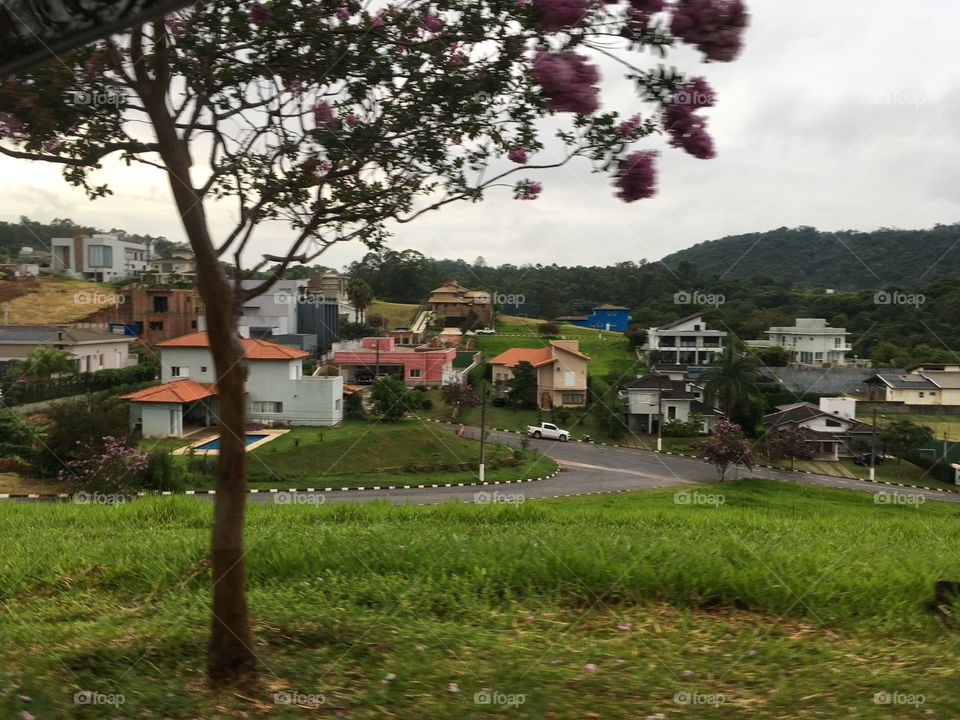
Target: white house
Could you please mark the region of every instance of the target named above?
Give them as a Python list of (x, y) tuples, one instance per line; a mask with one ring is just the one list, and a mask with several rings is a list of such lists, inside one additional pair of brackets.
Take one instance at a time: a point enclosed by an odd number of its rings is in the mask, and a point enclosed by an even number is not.
[(136, 356), (130, 357), (129, 350), (132, 337), (78, 328), (68, 325), (0, 325), (0, 363), (16, 360), (23, 360), (39, 347), (49, 347), (67, 352), (76, 360), (77, 372), (95, 372), (106, 369), (120, 369), (136, 363)]
[(51, 269), (57, 272), (62, 272), (73, 277), (105, 282), (138, 277), (149, 269), (149, 249), (145, 244), (121, 239), (114, 235), (94, 234), (93, 236), (79, 235), (72, 238), (52, 238), (51, 243)]
[(702, 419), (700, 431), (706, 433), (711, 431), (721, 415), (703, 402), (703, 389), (699, 386), (667, 374), (653, 374), (627, 383), (622, 396), (628, 429), (646, 433), (658, 433), (658, 426), (673, 421), (688, 422), (693, 415), (699, 415)]
[(745, 342), (749, 347), (762, 348), (778, 345), (788, 350), (791, 354), (791, 363), (796, 365), (845, 367), (848, 363), (846, 355), (852, 348), (849, 342), (849, 334), (845, 328), (831, 328), (827, 321), (821, 318), (798, 318), (793, 326), (772, 326), (766, 331), (768, 336), (767, 340), (754, 340)]
[(838, 460), (841, 453), (851, 454), (850, 441), (857, 438), (869, 440), (875, 431), (873, 426), (856, 420), (855, 415), (856, 401), (848, 398), (822, 398), (819, 406), (804, 402), (778, 406), (777, 411), (764, 417), (763, 422), (768, 432), (776, 433), (786, 428), (795, 428), (804, 432), (806, 439), (814, 447), (814, 460)]
[[(339, 424), (343, 418), (343, 381), (341, 377), (303, 376), (302, 363), (310, 354), (296, 348), (256, 339), (242, 339), (248, 373), (246, 382), (247, 416), (251, 421), (273, 424), (328, 426)], [(189, 433), (188, 426), (195, 430), (214, 423), (216, 412), (216, 377), (207, 332), (198, 332), (157, 343), (161, 353), (161, 384), (124, 396), (130, 402), (131, 424), (140, 428), (145, 437), (179, 437)]]
[(656, 351), (659, 355), (658, 364), (701, 365), (708, 365), (712, 363), (715, 355), (722, 352), (727, 334), (725, 331), (709, 330), (701, 314), (693, 314), (661, 326), (649, 329), (646, 348), (648, 352)]
[(867, 379), (868, 395), (871, 400), (912, 405), (945, 406), (960, 406), (960, 365), (942, 364), (926, 364), (908, 369), (906, 373), (879, 373)]

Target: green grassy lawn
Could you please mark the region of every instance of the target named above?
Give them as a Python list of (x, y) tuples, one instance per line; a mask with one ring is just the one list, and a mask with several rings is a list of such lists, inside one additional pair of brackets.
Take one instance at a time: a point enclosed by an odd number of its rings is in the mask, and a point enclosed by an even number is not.
[[(678, 502), (673, 490), (489, 506), (250, 506), (248, 513), (248, 586), (261, 679), (246, 687), (216, 693), (202, 680), (211, 576), (206, 562), (211, 505), (184, 498), (150, 499), (116, 507), (0, 504), (0, 531), (6, 550), (0, 569), (0, 665), (0, 717), (18, 718), (23, 710), (42, 720), (69, 718), (477, 718), (481, 717), (578, 718), (841, 718), (955, 717), (960, 711), (955, 682), (960, 653), (956, 626), (945, 625), (925, 610), (934, 580), (960, 577), (960, 527), (955, 506), (931, 502), (915, 507), (874, 504), (871, 496), (755, 480), (682, 489), (715, 502)], [(74, 704), (74, 694), (85, 690), (124, 698), (122, 706)], [(281, 692), (301, 694), (302, 706), (275, 704)], [(877, 704), (884, 694), (918, 704)], [(487, 696), (514, 704), (483, 704)]]
[(890, 413), (878, 417), (878, 425), (883, 426), (899, 420), (906, 419), (918, 424), (925, 425), (932, 429), (934, 441), (942, 441), (946, 433), (948, 440), (960, 441), (960, 416), (956, 415), (942, 414), (911, 413), (907, 414), (899, 413)]
[(415, 311), (418, 306), (415, 304), (393, 303), (380, 300), (374, 300), (366, 311), (368, 316), (376, 314), (383, 315), (388, 318), (389, 328), (392, 329), (398, 326), (408, 326), (413, 321)]
[[(327, 487), (353, 487), (375, 485), (393, 485), (476, 481), (476, 471), (466, 468), (458, 470), (448, 466), (479, 462), (479, 443), (463, 438), (431, 423), (409, 419), (395, 423), (378, 423), (371, 421), (351, 421), (334, 428), (296, 428), (249, 453), (248, 474), (251, 488), (266, 488), (316, 486)], [(491, 469), (491, 479), (516, 479), (521, 475), (536, 477), (551, 473), (557, 468), (554, 462), (531, 451), (526, 451), (523, 466)], [(512, 458), (513, 449), (499, 443), (490, 443), (484, 458), (488, 464)], [(198, 477), (189, 485), (196, 489), (212, 487), (211, 477)], [(191, 462), (188, 458), (181, 456), (175, 459), (184, 466)], [(205, 460), (212, 466), (214, 457)]]

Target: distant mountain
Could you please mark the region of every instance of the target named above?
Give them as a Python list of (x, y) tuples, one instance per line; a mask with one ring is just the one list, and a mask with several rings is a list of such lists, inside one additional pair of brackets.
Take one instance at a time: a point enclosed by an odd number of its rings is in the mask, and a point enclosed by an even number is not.
[(813, 227), (783, 228), (767, 232), (733, 236), (702, 243), (662, 258), (666, 265), (674, 269), (684, 262), (695, 264), (701, 270), (726, 277), (741, 278), (765, 276), (780, 282), (790, 282), (802, 285), (842, 289), (876, 289), (892, 285), (906, 288), (923, 286), (940, 276), (960, 274), (960, 224), (938, 225), (931, 229), (919, 230), (882, 229), (871, 232), (844, 231), (836, 232), (819, 231)]

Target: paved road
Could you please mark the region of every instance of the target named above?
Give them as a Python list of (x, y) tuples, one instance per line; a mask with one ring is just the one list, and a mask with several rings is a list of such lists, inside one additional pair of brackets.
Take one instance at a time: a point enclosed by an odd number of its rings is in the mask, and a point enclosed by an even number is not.
[[(572, 442), (563, 443), (545, 440), (531, 440), (531, 446), (558, 461), (563, 469), (556, 477), (527, 483), (439, 488), (352, 491), (339, 491), (331, 493), (284, 493), (279, 497), (263, 494), (250, 495), (251, 500), (262, 502), (319, 502), (321, 497), (324, 503), (347, 502), (366, 502), (379, 499), (397, 503), (425, 504), (457, 500), (466, 502), (489, 501), (494, 493), (501, 493), (501, 499), (522, 494), (524, 498), (540, 498), (633, 490), (716, 482), (716, 474), (712, 467), (696, 459), (610, 446)], [(873, 493), (882, 492), (918, 495), (930, 500), (960, 501), (960, 494), (956, 494), (877, 484), (842, 478), (759, 468), (750, 471), (740, 468), (735, 474)], [(513, 445), (520, 445), (520, 435), (492, 430), (488, 438)], [(464, 432), (468, 437), (479, 438), (478, 429), (467, 427)], [(438, 432), (452, 431), (454, 426), (438, 425)]]

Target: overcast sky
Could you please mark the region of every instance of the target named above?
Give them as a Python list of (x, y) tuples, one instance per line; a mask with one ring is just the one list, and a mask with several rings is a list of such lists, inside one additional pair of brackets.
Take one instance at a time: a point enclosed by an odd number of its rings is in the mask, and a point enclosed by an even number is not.
[[(788, 3), (778, 0), (746, 0), (752, 16), (742, 56), (734, 63), (701, 65), (693, 50), (672, 53), (668, 63), (705, 76), (717, 92), (717, 106), (706, 111), (719, 156), (714, 160), (700, 161), (651, 138), (642, 146), (663, 150), (658, 163), (658, 195), (629, 205), (614, 198), (609, 176), (590, 174), (586, 161), (538, 176), (545, 190), (537, 201), (515, 201), (506, 189), (491, 193), (482, 205), (454, 205), (396, 230), (392, 247), (416, 249), (432, 257), (485, 258), (488, 263), (608, 264), (624, 260), (658, 259), (674, 250), (727, 235), (805, 224), (828, 230), (925, 227), (957, 221), (960, 188), (960, 67), (955, 50), (960, 7), (940, 0), (919, 0), (908, 4), (878, 0), (810, 0)], [(0, 158), (0, 219), (69, 217), (83, 224), (184, 239), (164, 178), (151, 169), (110, 166), (98, 176), (113, 185), (115, 196), (91, 202), (65, 184), (55, 167)], [(612, 65), (602, 63), (604, 108), (630, 113), (645, 110)], [(338, 268), (363, 255), (363, 247), (344, 245), (327, 254), (321, 262)], [(258, 250), (280, 252), (285, 245), (282, 227), (265, 231)], [(211, 213), (215, 231), (225, 233), (231, 215), (225, 210)]]

